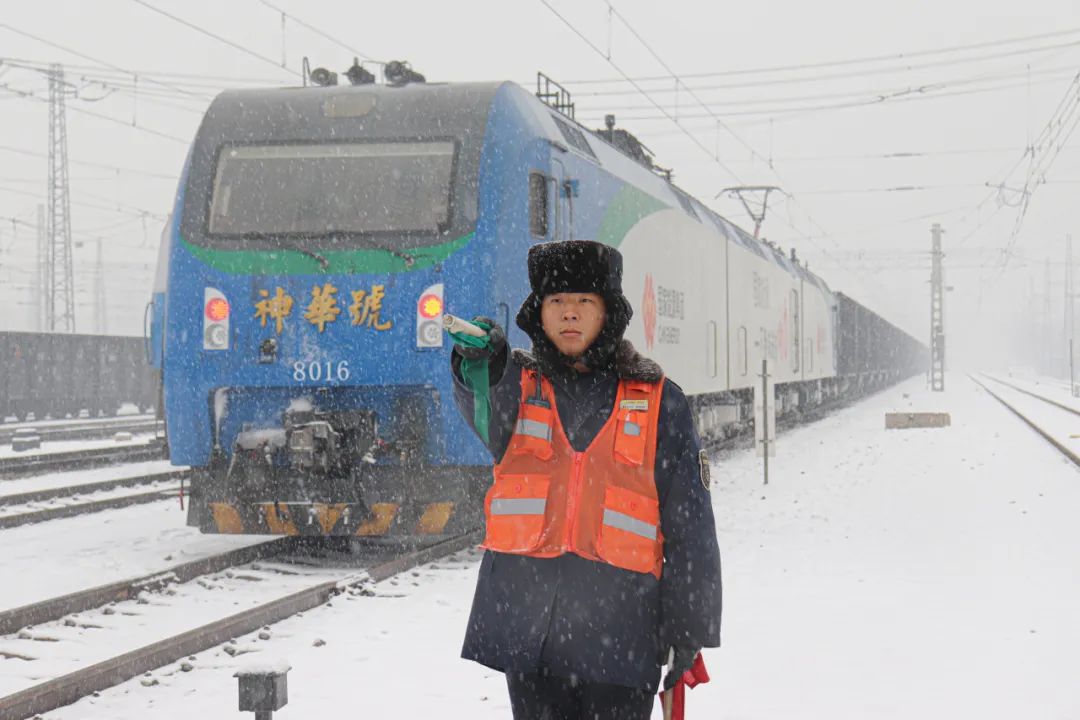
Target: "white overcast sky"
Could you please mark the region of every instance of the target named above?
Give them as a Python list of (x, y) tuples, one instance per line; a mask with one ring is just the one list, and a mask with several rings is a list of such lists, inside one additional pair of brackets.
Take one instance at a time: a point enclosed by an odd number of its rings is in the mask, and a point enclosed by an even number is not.
[[(139, 170), (140, 175), (81, 163), (71, 165), (73, 214), (80, 331), (93, 331), (92, 293), (97, 237), (103, 237), (109, 333), (140, 334), (162, 218), (171, 205), (177, 174), (209, 96), (224, 86), (295, 83), (302, 56), (342, 72), (356, 51), (378, 60), (407, 59), (432, 81), (513, 80), (530, 85), (539, 69), (574, 90), (580, 119), (598, 127), (610, 109), (656, 153), (659, 164), (674, 167), (676, 183), (745, 227), (753, 226), (736, 201), (712, 196), (736, 183), (778, 185), (791, 194), (766, 221), (762, 234), (786, 248), (792, 247), (837, 290), (849, 293), (921, 339), (927, 336), (930, 224), (938, 220), (946, 229), (950, 347), (964, 357), (1014, 346), (1060, 347), (1062, 338), (1065, 236), (1075, 230), (1079, 244), (1080, 134), (1063, 148), (1034, 194), (1005, 269), (1000, 268), (1017, 219), (1019, 194), (989, 191), (986, 182), (1021, 188), (1029, 177), (1024, 150), (1054, 115), (1080, 68), (1080, 4), (1072, 0), (908, 0), (890, 3), (843, 0), (741, 2), (611, 0), (567, 0), (548, 1), (602, 56), (540, 0), (342, 2), (335, 0), (268, 0), (294, 17), (286, 20), (260, 0), (1, 0), (0, 9), (0, 146), (44, 154), (48, 143), (44, 76), (7, 61), (64, 62), (81, 98), (68, 100), (70, 160)], [(35, 240), (32, 225), (45, 193), (46, 159), (0, 149), (0, 329), (32, 329), (31, 282)], [(581, 80), (670, 75), (661, 62), (683, 79), (642, 82), (651, 100), (624, 83), (585, 84)], [(117, 76), (104, 88), (95, 62), (20, 34), (15, 29), (140, 76)], [(166, 73), (221, 77), (180, 94)], [(251, 55), (146, 8), (151, 5), (241, 46)], [(1039, 35), (1048, 37), (954, 52), (923, 53)], [(1050, 258), (1052, 321), (1045, 322), (1046, 258)], [(661, 116), (653, 101), (680, 118), (681, 126)], [(352, 50), (303, 27), (301, 21), (324, 31)], [(804, 68), (732, 74), (775, 66)], [(918, 157), (884, 158), (894, 153), (923, 153)]]

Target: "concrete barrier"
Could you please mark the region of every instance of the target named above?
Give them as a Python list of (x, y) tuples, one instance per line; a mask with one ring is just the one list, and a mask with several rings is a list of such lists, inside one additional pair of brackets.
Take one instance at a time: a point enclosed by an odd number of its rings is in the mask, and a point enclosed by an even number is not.
[(949, 413), (886, 413), (885, 420), (885, 429), (934, 428), (947, 427), (951, 425), (951, 419)]

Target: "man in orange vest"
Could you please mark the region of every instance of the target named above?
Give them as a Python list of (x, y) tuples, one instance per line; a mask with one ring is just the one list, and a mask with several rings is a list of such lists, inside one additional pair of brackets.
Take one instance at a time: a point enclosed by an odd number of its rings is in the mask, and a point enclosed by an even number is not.
[(491, 410), (486, 442), (495, 460), (494, 481), (485, 498), (486, 531), (482, 561), (462, 655), (506, 674), (514, 720), (648, 719), (664, 662), (674, 658), (662, 684), (668, 689), (690, 669), (701, 647), (719, 647), (721, 604), (720, 562), (709, 490), (708, 461), (700, 446), (689, 404), (680, 388), (622, 338), (633, 312), (621, 289), (622, 257), (615, 248), (587, 240), (535, 244), (528, 253), (528, 273), (532, 292), (517, 315), (517, 325), (532, 339), (532, 352), (508, 351), (504, 331), (487, 318), (477, 318), (492, 327), (485, 347), (456, 347), (452, 356), (458, 406), (466, 419), (474, 424), (474, 395), (462, 379), (462, 360), (487, 359)]

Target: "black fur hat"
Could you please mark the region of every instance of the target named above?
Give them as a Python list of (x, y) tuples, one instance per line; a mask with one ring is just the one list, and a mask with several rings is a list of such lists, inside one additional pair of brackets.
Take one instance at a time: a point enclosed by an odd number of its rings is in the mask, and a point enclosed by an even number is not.
[(562, 292), (594, 292), (604, 298), (607, 316), (603, 330), (581, 358), (591, 368), (603, 368), (612, 365), (615, 352), (633, 314), (632, 308), (623, 294), (621, 285), (623, 260), (618, 249), (595, 241), (574, 240), (543, 243), (532, 246), (528, 254), (528, 274), (532, 292), (524, 302), (516, 318), (517, 325), (532, 338), (534, 353), (547, 371), (568, 369), (578, 358), (570, 358), (559, 352), (543, 331), (540, 314), (543, 297)]

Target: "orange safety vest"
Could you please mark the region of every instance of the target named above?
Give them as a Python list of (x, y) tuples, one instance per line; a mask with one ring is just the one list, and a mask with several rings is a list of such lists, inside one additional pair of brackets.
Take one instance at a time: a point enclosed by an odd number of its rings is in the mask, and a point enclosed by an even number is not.
[(555, 403), (555, 393), (549, 381), (533, 370), (522, 371), (522, 396), (515, 431), (501, 461), (494, 468), (494, 483), (485, 498), (486, 534), (481, 547), (498, 552), (548, 558), (571, 552), (588, 559), (660, 577), (663, 563), (663, 538), (660, 528), (660, 509), (654, 475), (658, 422), (663, 382), (651, 383), (620, 380), (614, 411), (584, 453), (575, 451), (566, 438)]

